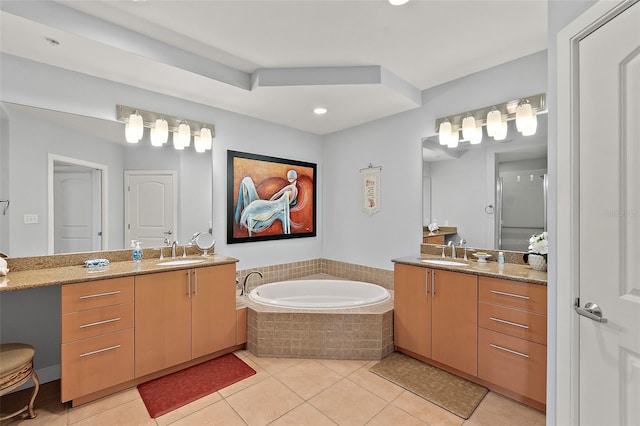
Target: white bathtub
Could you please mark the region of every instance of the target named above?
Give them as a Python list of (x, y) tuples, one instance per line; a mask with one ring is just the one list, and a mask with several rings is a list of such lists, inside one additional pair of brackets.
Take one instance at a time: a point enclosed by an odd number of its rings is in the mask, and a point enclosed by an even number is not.
[(312, 280), (294, 280), (270, 283), (257, 287), (250, 292), (249, 296), (251, 300), (265, 305), (289, 308), (323, 309), (352, 308), (371, 305), (383, 302), (390, 299), (390, 293), (383, 287), (374, 284), (356, 281), (338, 280), (310, 279)]

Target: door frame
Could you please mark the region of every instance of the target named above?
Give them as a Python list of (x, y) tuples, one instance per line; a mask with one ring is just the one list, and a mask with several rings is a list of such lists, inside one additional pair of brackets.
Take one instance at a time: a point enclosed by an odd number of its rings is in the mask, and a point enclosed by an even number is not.
[(579, 424), (579, 362), (580, 358), (579, 345), (579, 319), (573, 308), (575, 298), (579, 296), (579, 259), (571, 255), (579, 252), (579, 185), (580, 181), (579, 166), (580, 119), (579, 112), (579, 42), (634, 4), (638, 0), (600, 0), (558, 33), (557, 44), (557, 127), (556, 152), (557, 169), (556, 192), (556, 230), (555, 283), (556, 291), (555, 322), (550, 322), (549, 326), (555, 328), (556, 333), (555, 348), (555, 380), (548, 376), (548, 383), (555, 383), (555, 418), (547, 421), (553, 424)]
[(50, 153), (48, 155), (48, 181), (47, 234), (48, 255), (54, 254), (54, 162), (58, 161), (74, 165), (100, 170), (101, 174), (100, 184), (101, 194), (100, 198), (101, 204), (100, 210), (101, 216), (100, 220), (101, 232), (101, 250), (107, 250), (108, 246), (108, 222), (107, 218), (108, 206), (108, 166), (106, 165)]
[(178, 235), (178, 184), (177, 180), (178, 176), (176, 170), (125, 170), (124, 173), (124, 236), (124, 246), (126, 247), (130, 240), (129, 217), (129, 194), (128, 189), (130, 176), (143, 175), (171, 175), (173, 178), (173, 190), (174, 194), (173, 201), (173, 224), (174, 234), (173, 239), (177, 241)]

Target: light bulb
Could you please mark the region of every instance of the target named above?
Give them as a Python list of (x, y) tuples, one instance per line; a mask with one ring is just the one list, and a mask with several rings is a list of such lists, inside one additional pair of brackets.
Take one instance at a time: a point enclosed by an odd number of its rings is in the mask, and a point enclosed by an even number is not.
[[(159, 140), (159, 144), (161, 145), (167, 142), (169, 133), (168, 128), (168, 122), (163, 118), (158, 118), (155, 122), (155, 139)], [(154, 142), (152, 138), (152, 145)], [(158, 144), (153, 146), (159, 146)]]
[(494, 109), (487, 114), (486, 123), (487, 135), (493, 137), (495, 133), (502, 124), (502, 115), (500, 111), (496, 109)]
[(181, 122), (179, 126), (178, 127), (178, 138), (179, 142), (183, 147), (187, 147), (190, 145), (191, 135), (190, 126), (185, 122)]
[(200, 132), (200, 138), (201, 142), (206, 150), (210, 150), (212, 147), (212, 136), (211, 131), (209, 128), (203, 127)]
[(439, 141), (441, 145), (448, 145), (450, 139), (452, 134), (451, 129), (451, 124), (448, 120), (440, 123), (439, 128)]
[(475, 144), (480, 144), (482, 141), (483, 133), (482, 128), (481, 126), (477, 126), (474, 131), (469, 140), (470, 144), (477, 145)]
[(519, 132), (522, 132), (524, 128), (527, 128), (533, 125), (532, 121), (533, 119), (533, 111), (531, 105), (528, 103), (522, 103), (516, 107), (516, 127)]
[(498, 129), (493, 133), (494, 140), (499, 141), (506, 139), (506, 138), (508, 131), (508, 125), (506, 121), (503, 121)]
[(453, 131), (447, 145), (450, 148), (455, 148), (458, 146), (459, 140), (459, 132), (457, 131), (454, 132)]
[(529, 122), (526, 126), (522, 128), (522, 135), (525, 136), (530, 136), (535, 134), (537, 129), (537, 117), (535, 113), (536, 112), (533, 112), (533, 116)]
[(176, 150), (183, 150), (184, 148), (184, 144), (183, 146), (178, 132), (173, 132), (173, 145)]
[(463, 140), (470, 140), (473, 136), (475, 132), (476, 127), (475, 118), (471, 116), (468, 116), (463, 119), (462, 124), (462, 136)]
[(143, 118), (136, 111), (130, 115), (128, 120), (125, 126), (125, 137), (128, 143), (138, 143), (140, 139), (142, 139), (144, 129), (144, 125)]
[(195, 135), (194, 136), (194, 145), (196, 152), (201, 153), (205, 152), (205, 147), (204, 142), (201, 136)]

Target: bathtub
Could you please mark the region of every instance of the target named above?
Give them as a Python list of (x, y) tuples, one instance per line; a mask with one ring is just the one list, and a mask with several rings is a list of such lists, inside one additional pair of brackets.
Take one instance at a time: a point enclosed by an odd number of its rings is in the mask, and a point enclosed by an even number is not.
[(329, 309), (352, 308), (373, 305), (384, 302), (390, 299), (390, 293), (383, 287), (374, 284), (357, 281), (322, 279), (307, 279), (276, 282), (259, 286), (252, 290), (249, 295), (251, 300), (261, 304), (285, 308), (320, 309)]

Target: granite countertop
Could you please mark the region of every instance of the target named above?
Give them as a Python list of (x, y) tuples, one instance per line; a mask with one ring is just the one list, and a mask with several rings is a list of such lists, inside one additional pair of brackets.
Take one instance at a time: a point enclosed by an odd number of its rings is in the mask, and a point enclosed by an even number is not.
[[(219, 265), (233, 263), (237, 263), (237, 259), (217, 254), (206, 256), (192, 255), (185, 258), (179, 257), (175, 259), (166, 258), (162, 261), (157, 258), (153, 259), (144, 259), (137, 264), (130, 260), (111, 262), (107, 267), (87, 268), (82, 265), (65, 266), (46, 268), (10, 271), (8, 275), (0, 278), (0, 291), (9, 291), (27, 289), (47, 286), (82, 282), (154, 273)], [(204, 260), (202, 262), (196, 263), (169, 266), (165, 265), (159, 265), (157, 263), (184, 259)]]
[[(490, 277), (506, 279), (528, 283), (543, 285), (547, 286), (547, 272), (534, 270), (530, 266), (525, 264), (505, 263), (501, 271), (497, 262), (493, 261), (485, 263), (479, 263), (475, 260), (452, 259), (448, 257), (446, 259), (439, 256), (426, 254), (422, 254), (418, 256), (409, 256), (393, 259), (392, 262), (397, 263), (428, 268), (438, 269)], [(439, 260), (453, 260), (457, 262), (466, 263), (466, 266), (461, 266), (439, 265), (422, 262), (426, 259)]]

